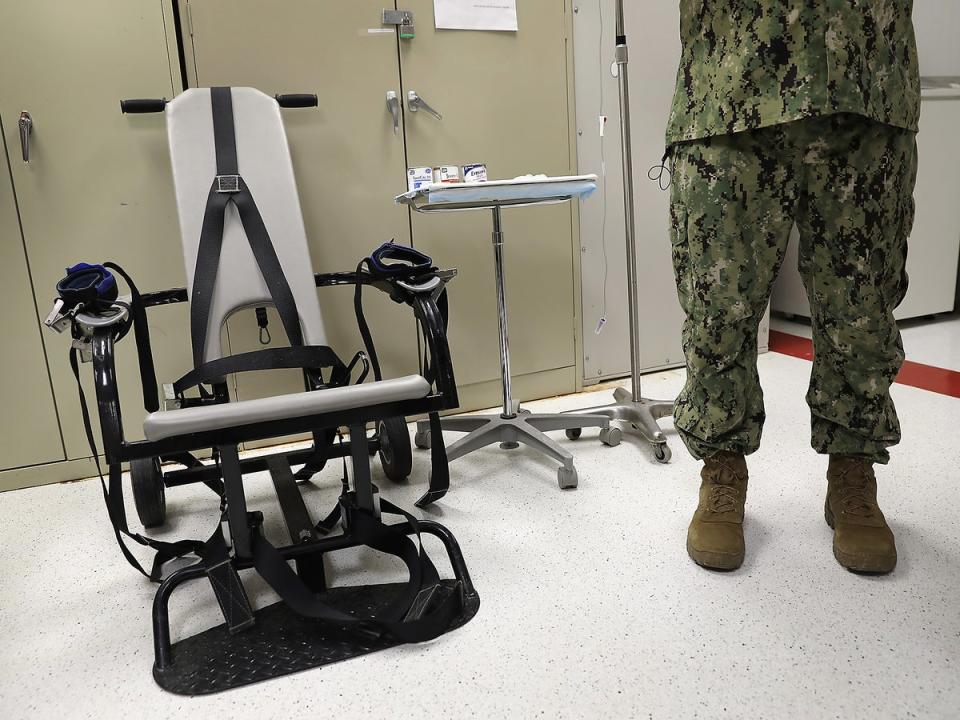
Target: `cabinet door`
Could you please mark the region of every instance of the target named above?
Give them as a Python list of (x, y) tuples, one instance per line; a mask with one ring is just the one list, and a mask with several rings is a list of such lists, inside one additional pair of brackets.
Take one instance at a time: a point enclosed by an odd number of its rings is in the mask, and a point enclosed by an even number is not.
[[(354, 270), (359, 260), (388, 239), (409, 245), (409, 228), (406, 210), (395, 205), (393, 198), (405, 188), (405, 169), (402, 118), (396, 131), (386, 102), (387, 92), (400, 93), (396, 35), (380, 26), (383, 2), (370, 0), (287, 0), (282, 3), (265, 3), (259, 0), (192, 0), (181, 4), (189, 42), (188, 65), (194, 74), (193, 83), (201, 87), (222, 85), (255, 87), (267, 93), (306, 92), (318, 94), (319, 108), (283, 110), (315, 272)], [(417, 343), (412, 313), (372, 289), (364, 292), (366, 315), (373, 333), (386, 378), (417, 371)], [(319, 289), (321, 306), (330, 345), (347, 361), (362, 345), (354, 316), (352, 287)], [(281, 370), (237, 376), (237, 391), (241, 399), (303, 389), (301, 373)], [(237, 313), (227, 324), (233, 353), (258, 349), (259, 333), (252, 312)], [(287, 344), (276, 313), (269, 311), (272, 345)]]
[[(121, 115), (117, 101), (126, 97), (171, 97), (175, 92), (169, 64), (163, 3), (158, 0), (87, 0), (80, 2), (33, 0), (0, 3), (0, 112), (20, 209), (25, 246), (40, 318), (45, 316), (51, 305), (55, 283), (63, 276), (64, 267), (77, 261), (100, 262), (111, 259), (127, 269), (143, 291), (185, 284), (163, 115)], [(70, 338), (44, 331), (43, 336), (68, 459), (88, 455), (74, 381), (66, 356)], [(185, 305), (154, 309), (149, 315), (159, 378), (176, 378), (191, 365)], [(123, 400), (124, 425), (129, 438), (142, 437), (142, 402), (132, 335), (118, 346), (118, 380)], [(29, 163), (20, 162), (17, 118), (24, 109), (34, 118)], [(84, 367), (89, 399), (93, 397), (91, 375)]]
[[(0, 280), (7, 309), (4, 318), (4, 332), (7, 340), (4, 367), (0, 377), (0, 424), (3, 428), (0, 438), (0, 470), (62, 460), (64, 453), (34, 301), (33, 293), (19, 225), (13, 188), (10, 182), (8, 159), (0, 146)], [(20, 162), (20, 147), (13, 147), (13, 162)]]
[[(442, 115), (442, 121), (423, 111), (407, 114), (407, 146), (409, 166), (486, 164), (490, 179), (510, 178), (528, 173), (571, 174), (570, 131), (568, 109), (565, 3), (554, 0), (525, 0), (517, 3), (519, 32), (436, 31), (432, 0), (412, 0), (400, 6), (414, 12), (415, 37), (399, 41), (404, 92), (414, 91)], [(506, 293), (512, 367), (520, 394), (544, 394), (575, 391), (575, 322), (572, 206), (568, 204), (504, 210)], [(466, 405), (496, 404), (499, 397), (499, 355), (490, 212), (412, 215), (413, 245), (432, 256), (438, 265), (458, 267), (461, 273), (450, 286), (450, 335), (458, 383), (467, 391), (461, 396)], [(550, 382), (533, 384), (522, 376), (564, 368), (570, 371), (552, 374)], [(469, 386), (486, 382), (484, 392), (478, 395)]]

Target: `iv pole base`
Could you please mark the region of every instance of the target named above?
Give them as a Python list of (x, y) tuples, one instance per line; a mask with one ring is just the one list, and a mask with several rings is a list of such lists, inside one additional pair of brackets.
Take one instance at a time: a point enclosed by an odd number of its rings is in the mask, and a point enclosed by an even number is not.
[(570, 414), (602, 415), (628, 424), (640, 434), (652, 447), (656, 460), (661, 463), (668, 463), (672, 455), (657, 421), (661, 418), (673, 414), (673, 402), (649, 400), (641, 397), (640, 374), (638, 300), (638, 284), (636, 270), (637, 247), (636, 243), (628, 68), (629, 61), (624, 16), (624, 0), (616, 0), (616, 37), (615, 60), (618, 70), (619, 99), (625, 222), (626, 255), (631, 373), (631, 392), (624, 388), (617, 388), (614, 393), (614, 404), (576, 411)]
[(627, 423), (643, 437), (652, 447), (655, 459), (661, 463), (668, 463), (672, 455), (666, 439), (657, 421), (664, 417), (671, 416), (673, 412), (673, 402), (641, 398), (634, 402), (628, 389), (621, 387), (614, 391), (614, 403), (602, 406), (571, 411), (566, 414), (576, 415), (605, 416), (611, 419)]
[[(606, 445), (619, 444), (619, 438), (610, 437), (610, 417), (602, 413), (558, 414), (533, 414), (519, 409), (519, 404), (515, 403), (516, 412), (513, 416), (500, 415), (463, 415), (441, 418), (442, 430), (468, 433), (446, 448), (448, 463), (486, 446), (498, 443), (502, 449), (515, 449), (522, 444), (561, 463), (558, 469), (558, 482), (560, 489), (570, 489), (578, 486), (578, 475), (572, 454), (545, 433), (550, 431), (565, 430), (579, 430), (585, 427), (601, 427), (601, 437)], [(415, 443), (419, 448), (426, 449), (430, 445), (429, 421), (422, 420), (417, 423)]]

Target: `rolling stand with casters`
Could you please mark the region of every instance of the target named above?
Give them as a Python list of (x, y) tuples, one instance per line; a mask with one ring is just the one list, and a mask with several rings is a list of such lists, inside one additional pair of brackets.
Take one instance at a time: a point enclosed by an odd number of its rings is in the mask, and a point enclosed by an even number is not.
[[(559, 203), (590, 194), (596, 189), (596, 175), (558, 178), (529, 177), (506, 181), (444, 185), (436, 184), (398, 196), (397, 201), (408, 205), (415, 211), (425, 213), (477, 210), (488, 210), (492, 212), (494, 260), (497, 299), (500, 363), (502, 386), (502, 412), (496, 415), (467, 415), (441, 418), (442, 429), (468, 433), (446, 449), (450, 461), (494, 443), (499, 443), (502, 449), (515, 449), (524, 444), (560, 462), (558, 484), (561, 489), (575, 488), (579, 481), (571, 453), (544, 433), (551, 431), (564, 430), (578, 433), (584, 427), (600, 427), (602, 441), (611, 447), (620, 443), (621, 431), (610, 425), (609, 417), (601, 414), (532, 414), (520, 408), (520, 403), (513, 398), (504, 279), (504, 235), (501, 222), (501, 208)], [(427, 421), (419, 421), (414, 443), (421, 448), (431, 447)]]
[[(642, 436), (652, 447), (655, 459), (661, 463), (669, 463), (672, 454), (657, 420), (673, 415), (673, 402), (642, 398), (641, 389), (637, 301), (636, 245), (628, 72), (628, 50), (623, 17), (623, 0), (617, 0), (615, 63), (618, 71), (624, 190), (629, 328), (631, 368), (631, 389), (617, 388), (614, 393), (614, 402), (608, 405), (571, 411), (571, 415), (605, 416), (628, 424)], [(567, 433), (572, 440), (579, 435), (575, 429)]]

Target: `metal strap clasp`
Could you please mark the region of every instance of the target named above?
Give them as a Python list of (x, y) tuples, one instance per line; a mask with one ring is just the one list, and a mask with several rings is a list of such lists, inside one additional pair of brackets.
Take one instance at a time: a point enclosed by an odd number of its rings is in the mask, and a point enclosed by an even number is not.
[(217, 191), (219, 193), (234, 193), (239, 192), (239, 187), (240, 175), (216, 175)]

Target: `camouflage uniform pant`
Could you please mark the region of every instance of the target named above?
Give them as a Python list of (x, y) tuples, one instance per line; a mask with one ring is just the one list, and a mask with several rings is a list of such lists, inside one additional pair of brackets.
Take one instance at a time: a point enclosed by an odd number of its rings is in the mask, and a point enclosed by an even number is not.
[(671, 199), (672, 253), (679, 298), (685, 314), (683, 341), (688, 379), (675, 407), (675, 424), (691, 454), (700, 459), (721, 450), (750, 453), (758, 449), (765, 417), (762, 392), (756, 368), (758, 331), (794, 222), (800, 231), (799, 266), (811, 307), (815, 355), (807, 399), (812, 415), (812, 446), (819, 453), (861, 454), (883, 464), (889, 460), (887, 448), (900, 441), (900, 425), (888, 390), (904, 360), (900, 335), (892, 313), (906, 292), (905, 260), (914, 214), (913, 194), (917, 162), (915, 134), (854, 115), (831, 115), (675, 145), (673, 152), (674, 173)]

